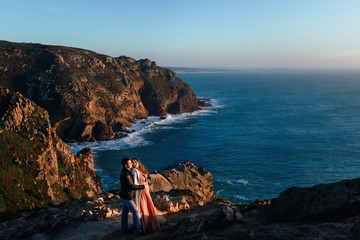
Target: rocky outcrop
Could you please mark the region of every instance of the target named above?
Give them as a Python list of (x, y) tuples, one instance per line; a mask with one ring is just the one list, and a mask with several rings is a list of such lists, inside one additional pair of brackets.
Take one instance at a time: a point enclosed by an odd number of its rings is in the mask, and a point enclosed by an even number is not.
[(177, 77), (175, 73), (167, 69), (158, 67), (156, 63), (147, 59), (138, 61), (124, 56), (115, 58), (86, 50), (67, 47), (20, 43), (0, 42), (0, 84), (13, 91), (17, 91), (37, 104), (49, 111), (51, 121), (56, 128), (57, 133), (60, 138), (67, 141), (74, 140), (80, 141), (103, 140), (115, 138), (114, 132), (123, 131), (138, 119), (145, 118), (150, 115), (164, 115), (168, 113), (179, 113), (198, 110), (199, 109), (196, 95), (192, 92), (191, 87)]
[(57, 137), (55, 130), (51, 127), (48, 112), (20, 94), (10, 93), (9, 90), (0, 87), (0, 215), (3, 216), (8, 213), (27, 208), (42, 207), (52, 204), (57, 204), (74, 199), (79, 199), (85, 197), (93, 196), (102, 192), (100, 179), (95, 173), (92, 155), (92, 150), (87, 148), (74, 155), (65, 143)]
[[(5, 239), (20, 239), (24, 238), (33, 239), (38, 239), (37, 234), (51, 236), (51, 232), (54, 232), (61, 228), (70, 228), (69, 225), (80, 224), (84, 224), (90, 221), (115, 221), (118, 227), (120, 223), (120, 217), (122, 206), (122, 202), (118, 191), (110, 191), (85, 199), (44, 209), (39, 209), (28, 211), (24, 211), (16, 218), (0, 223), (0, 235)], [(157, 191), (151, 193), (154, 204), (157, 209), (159, 223), (164, 225), (167, 221), (163, 214), (178, 212), (182, 210), (196, 209), (197, 206), (213, 201), (214, 197), (212, 177), (211, 173), (207, 172), (202, 168), (198, 168), (188, 160), (187, 162), (176, 164), (167, 168), (161, 172), (166, 175), (167, 179), (160, 174), (151, 174), (150, 189)], [(209, 225), (217, 225), (224, 214), (220, 210), (208, 221)], [(233, 220), (231, 216), (235, 212), (231, 212), (229, 216), (231, 223)], [(200, 191), (201, 186), (208, 190)], [(46, 231), (50, 234), (41, 234)], [(119, 239), (119, 233), (115, 236)]]
[(28, 211), (23, 211), (17, 218), (0, 223), (0, 232), (3, 239), (30, 239), (35, 234), (39, 232), (51, 231), (57, 229), (62, 226), (84, 222), (103, 220), (120, 216), (122, 206), (120, 198), (117, 194), (109, 193), (105, 193), (79, 201), (75, 201), (70, 203), (52, 207)]
[(303, 220), (331, 219), (345, 217), (350, 217), (360, 215), (360, 178), (357, 179), (340, 181), (340, 182), (328, 184), (322, 184), (307, 188), (303, 187), (296, 187), (290, 188), (280, 194), (279, 197), (271, 200), (271, 205), (267, 208), (266, 213), (267, 219), (272, 222), (286, 221)]
[(215, 199), (213, 187), (213, 178), (211, 173), (206, 171), (203, 167), (199, 168), (189, 161), (186, 162), (180, 163), (170, 166), (162, 171), (161, 173), (156, 172), (149, 175), (149, 187), (151, 192), (153, 192), (153, 200), (155, 205), (159, 210), (168, 211), (176, 211), (189, 208), (194, 205), (202, 205)]
[(335, 240), (340, 239), (353, 240), (360, 239), (359, 185), (360, 178), (328, 184), (322, 184), (307, 188), (293, 187), (281, 193), (277, 199), (256, 201), (249, 205), (241, 205), (221, 202), (217, 204), (213, 201), (203, 206), (189, 209), (186, 215), (174, 215), (173, 219), (167, 218), (167, 225), (162, 226), (162, 232), (151, 236), (147, 239), (242, 239), (271, 240), (299, 239), (303, 240), (324, 239)]
[[(184, 211), (169, 211), (158, 217), (161, 227), (161, 231), (147, 234), (139, 239), (236, 239), (273, 240), (297, 239), (306, 240), (321, 239), (336, 240), (340, 239), (353, 240), (360, 239), (360, 214), (357, 209), (350, 213), (347, 208), (357, 201), (357, 188), (359, 179), (353, 179), (331, 184), (320, 185), (309, 188), (291, 188), (280, 194), (277, 199), (256, 201), (250, 204), (235, 204), (217, 199), (202, 205), (197, 205), (187, 208), (183, 208)], [(22, 212), (18, 217), (11, 220), (0, 222), (0, 235), (5, 239), (105, 239), (109, 240), (116, 239), (138, 239), (131, 234), (121, 233), (120, 228), (121, 200), (116, 191), (101, 194), (84, 200), (49, 208)], [(187, 189), (183, 190), (176, 190), (170, 189), (168, 184), (156, 184), (164, 180), (157, 174), (157, 183), (152, 183), (152, 188), (162, 186), (170, 192), (160, 191), (153, 194), (170, 194), (177, 191), (179, 197), (190, 196)], [(300, 217), (284, 215), (287, 211), (299, 213)], [(191, 167), (191, 163), (182, 163), (169, 168), (170, 170), (185, 164)], [(270, 217), (278, 212), (277, 221), (273, 221)], [(302, 213), (312, 211), (311, 217)], [(279, 222), (279, 214), (284, 218)], [(170, 179), (168, 183), (172, 186)], [(322, 217), (318, 216), (320, 211)]]
[(121, 212), (122, 204), (119, 195), (108, 192), (90, 198), (84, 199), (80, 201), (76, 201), (66, 204), (28, 211), (23, 211), (17, 218), (0, 223), (0, 232), (3, 239), (30, 239), (35, 234), (40, 232), (53, 231), (59, 228), (59, 227), (78, 223), (85, 223), (91, 221), (96, 221), (119, 217)]

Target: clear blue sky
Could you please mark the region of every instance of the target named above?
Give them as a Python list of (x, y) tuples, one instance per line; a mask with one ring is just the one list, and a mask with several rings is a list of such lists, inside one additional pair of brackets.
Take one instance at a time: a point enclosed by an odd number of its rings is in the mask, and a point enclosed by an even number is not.
[(233, 0), (168, 0), (164, 1), (148, 0), (80, 0), (0, 0), (0, 39), (17, 42), (27, 42), (78, 47), (113, 56), (127, 55), (136, 59), (147, 58), (155, 61), (162, 66), (199, 67), (340, 67), (360, 68), (360, 0), (354, 0)]

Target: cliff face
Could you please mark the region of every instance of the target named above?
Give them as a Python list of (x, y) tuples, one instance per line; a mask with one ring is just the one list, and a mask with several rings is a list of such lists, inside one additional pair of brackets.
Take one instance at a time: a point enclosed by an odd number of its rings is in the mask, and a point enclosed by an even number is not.
[(13, 43), (0, 41), (0, 84), (8, 88), (12, 91), (17, 91), (37, 104), (49, 111), (51, 122), (56, 125), (58, 136), (64, 140), (77, 140), (81, 141), (98, 140), (105, 140), (114, 138), (113, 131), (119, 131), (124, 130), (138, 119), (145, 118), (150, 115), (164, 115), (168, 113), (179, 113), (198, 110), (197, 98), (189, 86), (180, 79), (172, 71), (158, 67), (155, 62), (146, 59), (137, 61), (128, 57), (121, 57), (115, 58), (86, 50), (57, 46), (49, 46), (37, 44)]
[(42, 207), (51, 204), (58, 204), (68, 200), (81, 198), (95, 195), (102, 192), (100, 178), (95, 174), (91, 149), (85, 149), (74, 155), (64, 142), (57, 137), (55, 130), (51, 127), (48, 112), (20, 94), (9, 93), (9, 90), (0, 87), (0, 215), (26, 208)]

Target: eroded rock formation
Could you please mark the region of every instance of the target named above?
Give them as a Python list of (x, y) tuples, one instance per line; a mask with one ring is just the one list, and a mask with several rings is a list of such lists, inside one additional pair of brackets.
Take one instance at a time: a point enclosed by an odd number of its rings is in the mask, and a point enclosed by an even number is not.
[(145, 118), (150, 115), (164, 115), (168, 113), (182, 113), (199, 109), (198, 100), (188, 84), (179, 79), (173, 71), (158, 67), (156, 63), (147, 59), (138, 61), (124, 56), (115, 58), (86, 50), (67, 47), (20, 43), (15, 43), (0, 41), (0, 84), (13, 91), (17, 91), (37, 104), (49, 111), (51, 122), (55, 125), (58, 136), (62, 139), (68, 141), (73, 140), (84, 141), (114, 139), (114, 131), (123, 131), (138, 119)]
[(170, 211), (175, 212), (183, 209), (187, 209), (195, 205), (202, 205), (215, 199), (213, 187), (213, 178), (211, 173), (206, 171), (203, 167), (199, 168), (189, 161), (185, 162), (176, 164), (168, 167), (160, 173), (155, 172), (149, 175), (150, 176), (149, 187), (152, 194), (155, 206), (160, 210), (168, 212)]
[(51, 204), (58, 204), (69, 200), (92, 196), (102, 192), (100, 179), (95, 173), (91, 149), (84, 149), (75, 155), (71, 151), (65, 143), (57, 137), (55, 130), (51, 127), (48, 112), (20, 94), (11, 93), (7, 89), (0, 87), (0, 215), (26, 208), (42, 207)]

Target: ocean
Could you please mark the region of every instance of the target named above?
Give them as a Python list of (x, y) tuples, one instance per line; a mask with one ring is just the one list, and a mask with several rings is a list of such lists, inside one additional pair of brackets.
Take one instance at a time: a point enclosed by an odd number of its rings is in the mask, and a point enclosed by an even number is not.
[(124, 138), (111, 141), (75, 144), (70, 144), (72, 151), (76, 152), (85, 147), (91, 147), (94, 152), (95, 169), (101, 177), (104, 190), (118, 189), (122, 157), (139, 157), (150, 171), (162, 169), (174, 163), (190, 160), (198, 167), (202, 166), (213, 174), (215, 194), (226, 198), (235, 203), (247, 203), (257, 199), (267, 199), (277, 197), (279, 193), (292, 186), (309, 186), (360, 177), (360, 70), (263, 69), (255, 71), (223, 72), (177, 73), (179, 77), (190, 85), (198, 97), (211, 99), (212, 106), (193, 113), (167, 115), (165, 119), (154, 117), (139, 121), (129, 129), (135, 131)]

